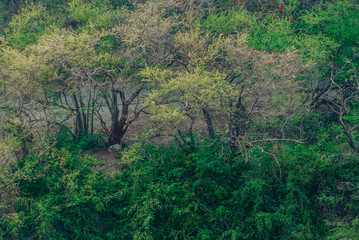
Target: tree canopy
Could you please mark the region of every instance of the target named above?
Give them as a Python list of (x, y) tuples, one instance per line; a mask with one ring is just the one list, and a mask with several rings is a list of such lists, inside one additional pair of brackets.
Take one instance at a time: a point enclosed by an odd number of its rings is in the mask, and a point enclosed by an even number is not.
[(0, 1), (0, 239), (357, 239), (359, 235), (359, 136), (358, 103), (359, 3), (354, 0), (313, 1), (307, 0), (123, 0), (64, 0), (60, 1), (38, 0)]

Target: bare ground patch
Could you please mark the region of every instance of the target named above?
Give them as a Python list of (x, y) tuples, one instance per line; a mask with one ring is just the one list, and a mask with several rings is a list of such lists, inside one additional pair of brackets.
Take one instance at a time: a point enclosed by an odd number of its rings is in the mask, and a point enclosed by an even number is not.
[(94, 171), (103, 172), (110, 172), (119, 171), (122, 167), (118, 162), (118, 154), (114, 154), (109, 152), (106, 150), (100, 150), (100, 151), (89, 154), (98, 158), (105, 163), (102, 165), (92, 167), (93, 172)]

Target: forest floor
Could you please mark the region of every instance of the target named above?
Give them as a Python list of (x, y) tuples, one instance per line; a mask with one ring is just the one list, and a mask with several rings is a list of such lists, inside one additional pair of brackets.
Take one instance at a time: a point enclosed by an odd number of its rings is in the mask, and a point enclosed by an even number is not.
[(95, 156), (105, 164), (101, 165), (100, 165), (92, 167), (93, 172), (94, 171), (103, 172), (112, 172), (117, 171), (121, 169), (121, 165), (118, 162), (118, 157), (117, 159), (118, 154), (116, 154), (108, 152), (108, 150), (105, 149), (98, 151), (90, 154), (90, 155)]
[[(105, 148), (98, 150), (100, 151), (92, 152), (88, 152), (89, 155), (97, 157), (102, 163), (103, 161), (103, 165), (100, 165), (92, 167), (93, 172), (94, 171), (103, 172), (112, 172), (121, 170), (124, 166), (124, 164), (121, 164), (120, 160), (120, 154), (118, 153), (110, 153), (108, 150), (108, 146), (103, 147)], [(133, 142), (136, 136), (136, 135), (141, 134), (145, 126), (146, 119), (149, 117), (145, 116), (146, 118), (143, 117), (136, 121), (131, 124), (126, 133), (123, 140), (124, 143), (129, 143)]]
[[(111, 153), (107, 150), (109, 146), (105, 145), (102, 149), (94, 152), (88, 152), (87, 154), (96, 157), (104, 164), (92, 167), (92, 171), (105, 172), (112, 172), (121, 170), (125, 165), (124, 163), (121, 163), (121, 153)], [(145, 130), (148, 125), (148, 123), (150, 116), (146, 114), (142, 114), (138, 119), (131, 124), (126, 133), (123, 139), (123, 143), (126, 145), (129, 145), (137, 141), (135, 136), (142, 134)], [(150, 143), (156, 146), (167, 146), (171, 145), (175, 140), (171, 137), (163, 135), (164, 136), (157, 137), (150, 140)], [(193, 127), (198, 133), (206, 134), (205, 124), (203, 119), (197, 119)], [(225, 126), (221, 126), (221, 119), (212, 119), (220, 128), (224, 129)], [(102, 130), (98, 124), (96, 131), (100, 131)], [(190, 126), (181, 126), (185, 129)]]

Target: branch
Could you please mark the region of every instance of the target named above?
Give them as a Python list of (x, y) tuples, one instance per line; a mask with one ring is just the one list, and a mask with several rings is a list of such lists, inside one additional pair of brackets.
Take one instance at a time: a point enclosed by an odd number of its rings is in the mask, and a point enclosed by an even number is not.
[(281, 164), (280, 166), (280, 164), (276, 156), (274, 156), (276, 155), (268, 152), (267, 152), (261, 147), (257, 145), (255, 146), (260, 149), (262, 153), (264, 153), (274, 158), (278, 166), (279, 170), (280, 178), (280, 182), (282, 178)]
[(129, 104), (133, 102), (134, 100), (139, 94), (142, 90), (144, 85), (145, 84), (141, 84), (141, 86), (134, 92), (126, 103)]
[(45, 154), (52, 148), (56, 145), (57, 141), (56, 138), (54, 142), (54, 143), (49, 146), (49, 147), (39, 154), (38, 159), (40, 161), (42, 156)]
[(250, 144), (258, 143), (263, 142), (267, 142), (280, 141), (293, 142), (301, 144), (304, 144), (304, 142), (298, 140), (292, 139), (262, 139), (264, 140), (259, 140), (251, 141)]

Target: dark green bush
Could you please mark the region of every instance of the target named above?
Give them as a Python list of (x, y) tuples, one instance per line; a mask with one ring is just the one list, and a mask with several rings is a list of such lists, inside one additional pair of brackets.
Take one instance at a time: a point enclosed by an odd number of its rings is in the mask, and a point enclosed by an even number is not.
[(1, 225), (6, 239), (25, 239), (32, 237), (50, 239), (323, 239), (329, 235), (336, 239), (344, 234), (345, 229), (350, 229), (350, 235), (356, 228), (356, 218), (359, 213), (359, 200), (356, 188), (359, 183), (359, 170), (356, 159), (350, 155), (341, 156), (335, 144), (324, 141), (316, 145), (308, 147), (301, 145), (281, 145), (272, 150), (277, 152), (280, 168), (271, 157), (254, 151), (249, 159), (234, 155), (220, 143), (205, 142), (188, 152), (177, 146), (157, 148), (150, 146), (143, 150), (135, 148), (123, 153), (124, 159), (134, 159), (121, 172), (107, 173), (92, 172), (89, 167), (95, 164), (96, 160), (90, 157), (82, 159), (66, 150), (53, 150), (41, 165), (36, 164), (36, 160), (30, 160), (22, 168), (29, 172), (42, 173), (40, 178), (20, 181), (21, 196), (16, 205), (16, 214), (4, 217)]

